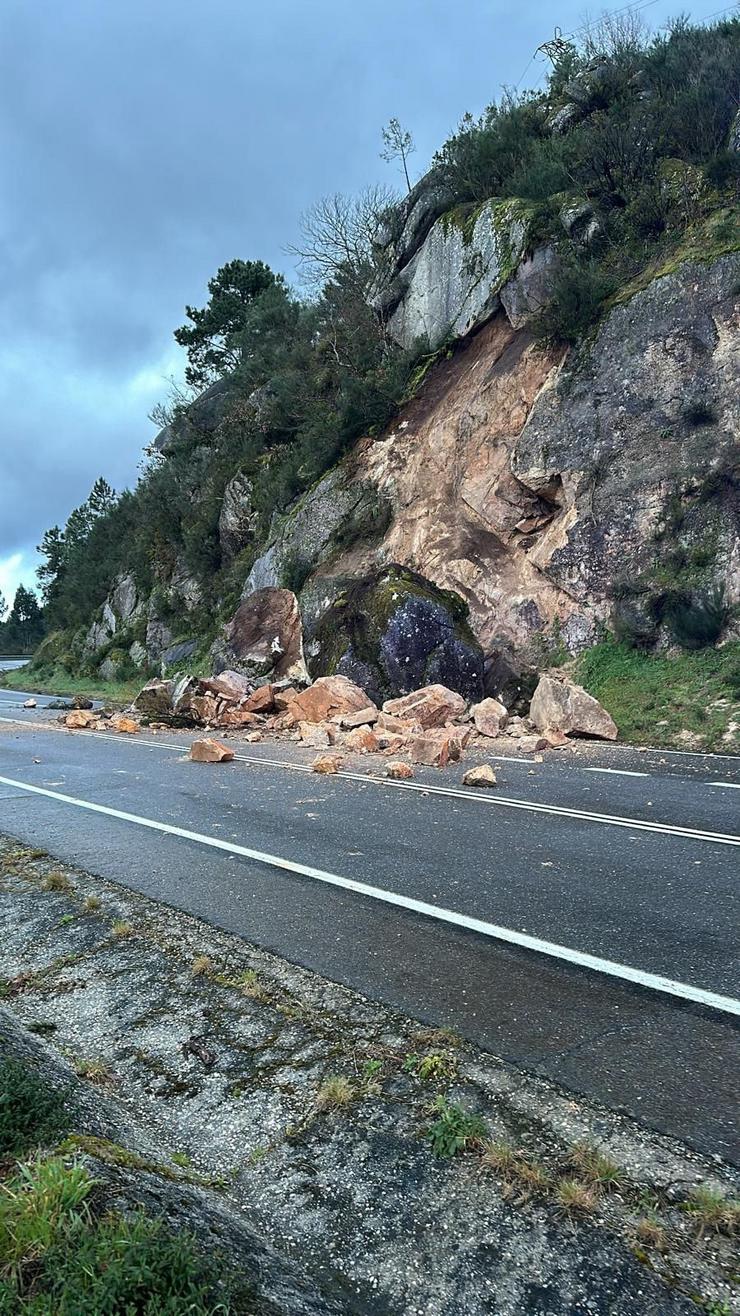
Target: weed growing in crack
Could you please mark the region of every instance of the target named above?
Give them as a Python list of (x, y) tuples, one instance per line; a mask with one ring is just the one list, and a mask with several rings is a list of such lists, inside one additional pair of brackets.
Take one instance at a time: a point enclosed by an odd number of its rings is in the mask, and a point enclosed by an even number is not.
[(99, 897), (91, 894), (86, 897), (83, 903), (83, 910), (88, 913), (97, 912), (101, 907), (101, 901)]
[(619, 1165), (603, 1154), (595, 1147), (590, 1144), (577, 1144), (571, 1149), (570, 1158), (573, 1165), (578, 1169), (581, 1179), (595, 1187), (606, 1190), (615, 1189), (622, 1185), (625, 1177), (624, 1170)]
[(734, 1236), (740, 1232), (740, 1201), (728, 1198), (707, 1186), (702, 1185), (693, 1190), (688, 1200), (683, 1203), (683, 1209), (691, 1215), (693, 1224), (700, 1237), (709, 1231)]
[(429, 1052), (424, 1054), (412, 1053), (406, 1056), (403, 1066), (405, 1072), (413, 1073), (422, 1082), (451, 1080), (455, 1078), (457, 1071), (454, 1059), (447, 1054), (440, 1052)]
[(449, 1101), (444, 1096), (438, 1096), (431, 1108), (431, 1113), (436, 1114), (436, 1118), (428, 1129), (425, 1136), (431, 1144), (434, 1155), (441, 1158), (449, 1158), (473, 1145), (482, 1143), (487, 1137), (487, 1127), (481, 1116)]
[(345, 1077), (340, 1075), (334, 1075), (328, 1077), (322, 1084), (317, 1093), (315, 1103), (316, 1110), (321, 1113), (346, 1107), (352, 1102), (357, 1094), (355, 1086)]
[(101, 1085), (107, 1085), (111, 1083), (113, 1076), (111, 1070), (104, 1060), (97, 1058), (79, 1058), (75, 1064), (75, 1070), (79, 1076), (93, 1083)]
[(595, 1188), (579, 1179), (571, 1178), (561, 1180), (557, 1186), (555, 1195), (560, 1208), (565, 1214), (574, 1216), (591, 1214), (596, 1210), (598, 1203), (598, 1196)]
[(113, 923), (111, 930), (112, 936), (119, 939), (123, 939), (133, 936), (134, 932), (134, 928), (132, 924), (125, 920), (118, 920)]
[(194, 976), (211, 976), (214, 966), (210, 957), (205, 954), (199, 954), (193, 960), (191, 966), (191, 971)]
[(668, 1244), (668, 1236), (664, 1227), (653, 1216), (642, 1216), (635, 1224), (635, 1236), (639, 1242), (660, 1252), (666, 1251)]
[(73, 890), (73, 885), (66, 873), (59, 870), (55, 870), (45, 875), (42, 880), (41, 885), (42, 890), (46, 892), (52, 892), (67, 893)]

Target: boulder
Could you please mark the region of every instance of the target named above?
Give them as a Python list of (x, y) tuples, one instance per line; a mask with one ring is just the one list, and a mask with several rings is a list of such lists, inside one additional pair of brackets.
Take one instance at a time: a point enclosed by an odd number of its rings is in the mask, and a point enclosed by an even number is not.
[(219, 540), (223, 562), (230, 562), (247, 545), (252, 541), (259, 521), (259, 515), (252, 507), (252, 482), (246, 474), (239, 472), (230, 480), (225, 489), (218, 524)]
[(204, 679), (201, 683), (204, 688), (216, 695), (222, 696), (231, 700), (245, 700), (252, 690), (252, 683), (246, 676), (238, 672), (228, 670), (228, 669), (211, 678)]
[(514, 273), (500, 291), (500, 300), (512, 327), (517, 330), (523, 328), (535, 318), (551, 300), (554, 282), (561, 264), (558, 252), (554, 245), (549, 244), (538, 248), (519, 263)]
[(37, 702), (34, 698), (30, 698), (23, 702), (23, 707), (29, 709), (33, 709), (37, 707)]
[(426, 732), (410, 739), (408, 745), (409, 754), (412, 762), (431, 766), (444, 767), (451, 761), (458, 761), (461, 755), (461, 748), (458, 738), (449, 730), (445, 728), (438, 728)]
[(617, 739), (617, 728), (612, 718), (594, 697), (589, 694), (581, 687), (569, 681), (543, 676), (539, 682), (530, 706), (530, 718), (539, 730), (558, 730), (565, 734), (611, 740)]
[(319, 677), (314, 683), (292, 700), (289, 709), (294, 717), (312, 723), (317, 723), (348, 714), (367, 710), (369, 701), (366, 693), (344, 675)]
[(544, 735), (524, 735), (519, 738), (516, 748), (522, 752), (532, 754), (537, 753), (550, 747), (550, 742)]
[(496, 737), (506, 724), (508, 717), (506, 706), (494, 699), (489, 697), (472, 707), (471, 712), (475, 727), (479, 734), (491, 737)]
[(407, 763), (403, 761), (393, 761), (388, 764), (385, 770), (385, 775), (392, 780), (406, 780), (414, 777), (413, 768)]
[(72, 697), (72, 705), (74, 709), (89, 710), (93, 708), (93, 701), (85, 695), (78, 694)]
[(442, 727), (451, 719), (462, 716), (466, 709), (466, 701), (461, 695), (440, 684), (433, 684), (414, 691), (400, 698), (386, 701), (383, 705), (383, 713), (397, 718), (416, 723), (423, 729)]
[(306, 680), (307, 676), (303, 655), (301, 619), (295, 594), (291, 590), (269, 587), (257, 590), (242, 601), (231, 620), (224, 629), (223, 638), (215, 643), (212, 650), (214, 670), (218, 673), (227, 668), (243, 673), (255, 679), (269, 675), (277, 679)]
[(241, 701), (241, 708), (254, 713), (265, 714), (273, 712), (276, 706), (273, 687), (271, 682), (259, 687)]
[(479, 787), (494, 787), (497, 783), (497, 778), (495, 773), (489, 764), (483, 764), (468, 769), (463, 776), (462, 780), (462, 784), (466, 786)]
[(190, 757), (194, 762), (213, 763), (227, 762), (234, 759), (234, 751), (217, 740), (208, 738), (192, 742), (190, 753)]
[(366, 753), (377, 753), (380, 749), (380, 744), (374, 733), (366, 726), (361, 726), (347, 731), (344, 741), (345, 747), (353, 752)]
[(137, 734), (140, 730), (140, 723), (131, 717), (123, 714), (114, 714), (109, 720), (108, 724), (112, 730), (122, 734)]
[(298, 725), (298, 733), (302, 742), (312, 748), (325, 748), (336, 744), (336, 729), (330, 724), (318, 724), (302, 720)]
[(381, 715), (375, 705), (369, 705), (369, 706), (356, 712), (343, 714), (339, 719), (339, 723), (342, 729), (349, 730), (363, 726), (374, 725), (378, 720)]
[(74, 710), (64, 716), (62, 720), (65, 726), (70, 729), (83, 729), (96, 723), (97, 719), (94, 712), (86, 710)]
[(483, 653), (468, 624), (466, 603), (450, 590), (442, 590), (412, 570), (393, 564), (351, 585), (324, 613), (316, 627), (312, 643), (311, 670), (314, 675), (333, 672), (345, 675), (366, 689), (376, 704), (438, 681), (472, 700), (483, 694)]
[(327, 754), (317, 756), (312, 765), (312, 770), (316, 773), (324, 775), (334, 774), (339, 772), (343, 763), (341, 756), (336, 754)]

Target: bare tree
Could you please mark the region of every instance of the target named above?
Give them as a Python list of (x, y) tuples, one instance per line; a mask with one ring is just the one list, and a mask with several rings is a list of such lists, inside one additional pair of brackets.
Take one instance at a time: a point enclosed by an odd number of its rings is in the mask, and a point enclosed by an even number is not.
[(400, 158), (408, 190), (411, 191), (411, 184), (408, 169), (408, 158), (416, 149), (412, 134), (407, 130), (403, 129), (397, 117), (390, 119), (388, 125), (382, 129), (382, 137), (384, 148), (379, 157), (388, 163)]
[(376, 267), (372, 242), (382, 217), (398, 200), (391, 188), (377, 185), (366, 188), (356, 197), (348, 197), (338, 193), (322, 198), (301, 216), (300, 225), (301, 236), (299, 245), (288, 248), (298, 259), (299, 268), (306, 282), (317, 288), (340, 275), (366, 285), (372, 277)]
[(650, 31), (648, 24), (640, 13), (631, 11), (622, 13), (618, 12), (613, 14), (605, 13), (599, 20), (584, 22), (580, 43), (583, 54), (590, 59), (603, 54), (611, 59), (622, 59), (636, 56), (646, 45)]

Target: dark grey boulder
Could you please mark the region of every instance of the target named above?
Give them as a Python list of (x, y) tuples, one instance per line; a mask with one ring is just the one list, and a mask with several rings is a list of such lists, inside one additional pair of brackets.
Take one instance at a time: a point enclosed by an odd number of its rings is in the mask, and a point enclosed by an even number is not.
[(339, 672), (362, 686), (376, 703), (434, 683), (440, 683), (474, 701), (483, 694), (484, 655), (467, 622), (467, 605), (455, 592), (442, 590), (427, 579), (406, 568), (394, 565), (359, 581), (337, 599), (320, 620), (314, 639), (310, 664), (311, 677)]

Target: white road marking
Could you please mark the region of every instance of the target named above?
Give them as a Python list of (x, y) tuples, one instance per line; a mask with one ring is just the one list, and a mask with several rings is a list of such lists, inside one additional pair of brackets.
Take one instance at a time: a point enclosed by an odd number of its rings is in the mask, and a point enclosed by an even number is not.
[[(369, 785), (379, 785), (395, 789), (462, 799), (485, 805), (522, 810), (571, 819), (677, 837), (683, 839), (736, 846), (740, 846), (740, 836), (688, 828), (646, 820), (625, 817), (523, 800), (482, 791), (475, 793), (456, 788), (418, 782), (398, 781), (345, 770), (341, 770), (332, 776)], [(235, 754), (235, 761), (311, 774), (313, 766), (257, 756)], [(188, 744), (145, 739), (140, 735), (127, 738), (127, 744), (175, 751), (187, 755)], [(109, 740), (121, 744), (121, 735), (80, 729), (66, 734)], [(0, 718), (0, 722), (13, 722), (18, 725), (17, 719)]]
[(12, 779), (0, 777), (0, 784), (7, 785), (66, 804), (223, 851), (385, 903), (559, 960), (729, 1014), (740, 1015), (740, 1001), (623, 964), (605, 959), (483, 920), (287, 859), (210, 836)]
[(586, 767), (585, 771), (597, 773), (601, 773), (617, 775), (624, 775), (632, 777), (640, 777), (644, 778), (651, 775), (645, 772), (625, 770), (603, 767)]
[(716, 781), (705, 783), (710, 786), (734, 789), (740, 789), (740, 783), (735, 783)]

